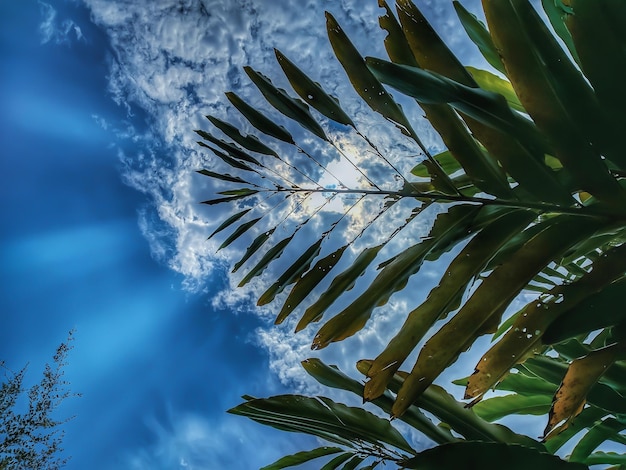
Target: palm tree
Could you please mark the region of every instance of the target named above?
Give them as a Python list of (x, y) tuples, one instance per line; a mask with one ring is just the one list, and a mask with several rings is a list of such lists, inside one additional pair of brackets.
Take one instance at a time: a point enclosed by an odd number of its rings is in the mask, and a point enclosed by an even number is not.
[[(247, 66), (244, 70), (271, 106), (323, 141), (359, 173), (362, 185), (346, 186), (323, 159), (297, 144), (291, 133), (235, 94), (226, 93), (231, 103), (267, 142), (280, 140), (309, 161), (295, 166), (270, 145), (213, 116), (208, 118), (230, 141), (198, 129), (203, 145), (237, 173), (200, 170), (219, 184), (237, 184), (205, 204), (227, 203), (236, 209), (210, 236), (237, 225), (219, 248), (226, 247), (244, 234), (258, 232), (232, 272), (254, 259), (239, 285), (246, 285), (289, 248), (298, 250), (298, 255), (259, 298), (258, 305), (268, 304), (288, 288), (275, 323), (280, 323), (308, 302), (297, 324), (296, 332), (321, 319), (376, 261), (380, 262), (372, 281), (319, 329), (311, 345), (316, 350), (360, 332), (377, 308), (387, 303), (424, 264), (452, 250), (456, 253), (436, 287), (411, 311), (387, 346), (372, 359), (357, 364), (368, 380), (363, 385), (315, 359), (304, 362), (305, 369), (323, 384), (352, 391), (429, 436), (440, 447), (417, 454), (390, 424), (359, 408), (350, 408), (325, 398), (289, 396), (251, 399), (231, 411), (285, 430), (311, 433), (340, 445), (297, 454), (266, 468), (279, 468), (334, 454), (325, 468), (356, 468), (360, 463), (392, 461), (411, 469), (442, 464), (445, 454), (461, 462), (475, 453), (528, 463), (534, 458), (542, 468), (567, 464), (543, 453), (554, 453), (581, 429), (588, 430), (569, 456), (571, 462), (626, 465), (625, 455), (595, 451), (606, 439), (625, 444), (621, 431), (626, 427), (625, 321), (626, 275), (626, 153), (623, 146), (626, 70), (626, 3), (619, 0), (543, 0), (542, 5), (552, 26), (552, 32), (527, 0), (482, 0), (489, 29), (457, 2), (453, 2), (465, 31), (495, 71), (491, 72), (462, 66), (411, 0), (396, 0), (396, 15), (384, 0), (378, 2), (386, 10), (380, 19), (389, 60), (362, 57), (332, 15), (326, 14), (328, 35), (335, 54), (364, 103), (395, 125), (425, 156), (407, 173), (358, 128), (336, 100), (278, 50), (277, 60), (299, 99), (274, 86), (269, 78)], [(495, 341), (463, 383), (469, 411), (432, 382), (479, 338), (493, 332)], [(320, 125), (311, 108), (338, 127), (357, 136), (392, 177), (379, 182)], [(448, 149), (433, 156), (384, 85), (416, 100)], [(542, 443), (489, 421), (514, 413), (549, 414)], [(386, 233), (347, 262), (351, 246), (375, 226)], [(300, 231), (314, 218), (328, 227), (312, 245), (302, 245)], [(337, 249), (328, 240), (330, 233), (351, 226), (346, 244)], [(425, 342), (408, 374), (399, 369), (423, 338)], [(495, 388), (515, 393), (481, 401), (487, 390)], [(342, 211), (335, 220), (325, 206), (341, 200)], [(510, 316), (510, 308), (531, 294), (533, 299)], [(316, 300), (309, 300), (316, 287), (333, 278)], [(446, 426), (434, 425), (420, 410), (428, 410)], [(276, 208), (262, 213), (260, 201), (272, 201)], [(278, 225), (290, 230), (288, 237), (278, 240)], [(350, 216), (361, 206), (370, 219)], [(432, 221), (425, 237), (415, 227)], [(409, 244), (390, 243), (400, 233)], [(444, 446), (465, 446), (449, 453)], [(446, 322), (433, 332), (433, 325), (445, 318)], [(334, 184), (320, 185), (320, 176)]]

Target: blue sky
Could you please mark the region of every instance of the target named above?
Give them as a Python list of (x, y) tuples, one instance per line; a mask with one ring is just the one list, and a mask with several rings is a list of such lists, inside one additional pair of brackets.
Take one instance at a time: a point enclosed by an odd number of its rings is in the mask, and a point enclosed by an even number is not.
[[(0, 135), (3, 211), (0, 252), (1, 309), (6, 320), (0, 332), (0, 356), (16, 369), (29, 362), (33, 379), (71, 328), (77, 329), (67, 374), (73, 389), (84, 396), (64, 403), (63, 412), (77, 417), (67, 424), (65, 444), (70, 469), (251, 468), (262, 466), (284, 454), (312, 446), (315, 441), (277, 432), (225, 413), (245, 393), (262, 396), (292, 391), (318, 391), (297, 365), (309, 355), (310, 332), (296, 337), (270, 325), (270, 310), (253, 310), (250, 300), (261, 286), (255, 282), (246, 290), (233, 290), (227, 267), (241, 247), (215, 254), (217, 243), (205, 239), (226, 213), (197, 205), (211, 188), (193, 171), (211, 162), (196, 149), (193, 128), (207, 128), (203, 114), (211, 113), (226, 119), (230, 112), (222, 92), (234, 90), (257, 101), (241, 67), (249, 64), (276, 78), (277, 70), (272, 48), (276, 46), (330, 87), (385, 147), (394, 150), (392, 135), (378, 117), (366, 114), (341, 73), (325, 37), (323, 11), (331, 9), (364, 53), (382, 56), (382, 33), (378, 30), (376, 1), (219, 1), (27, 0), (0, 3)], [(323, 352), (325, 358), (349, 370), (371, 345), (383, 345), (390, 334), (395, 312), (406, 311), (406, 299), (399, 297), (359, 337)], [(476, 61), (476, 51), (465, 46), (448, 2), (423, 2), (427, 12), (460, 55)], [(424, 140), (435, 149), (438, 143), (435, 135), (424, 125)], [(423, 293), (436, 277), (426, 274)], [(476, 0), (464, 4), (476, 12)]]
[[(0, 4), (1, 122), (3, 215), (0, 272), (2, 287), (0, 305), (5, 321), (0, 333), (0, 354), (15, 370), (29, 361), (33, 381), (71, 327), (78, 330), (66, 377), (83, 397), (65, 402), (61, 413), (77, 417), (66, 426), (65, 449), (73, 457), (67, 468), (184, 468), (185, 462), (198, 468), (250, 468), (297, 448), (286, 439), (273, 443), (281, 436), (223, 412), (239, 402), (239, 394), (278, 391), (282, 386), (267, 372), (267, 354), (253, 344), (250, 334), (261, 322), (253, 315), (235, 315), (210, 306), (210, 293), (223, 286), (218, 277), (206, 281), (206, 294), (192, 294), (182, 289), (183, 277), (155, 259), (138, 223), (140, 215), (155, 211), (150, 198), (125, 184), (119, 152), (138, 153), (142, 144), (129, 134), (149, 132), (149, 116), (137, 105), (128, 110), (112, 101), (107, 77), (114, 52), (105, 33), (91, 22), (86, 6), (65, 2), (49, 4), (29, 1)], [(40, 28), (53, 9), (57, 12), (49, 31)]]

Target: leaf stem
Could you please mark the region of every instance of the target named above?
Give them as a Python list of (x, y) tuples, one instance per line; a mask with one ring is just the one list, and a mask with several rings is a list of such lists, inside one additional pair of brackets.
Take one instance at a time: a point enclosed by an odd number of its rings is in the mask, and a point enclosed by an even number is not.
[(308, 189), (304, 188), (281, 188), (271, 191), (297, 193), (301, 192), (322, 193), (347, 194), (381, 195), (400, 198), (407, 197), (431, 201), (458, 202), (463, 202), (535, 210), (551, 213), (564, 214), (587, 217), (606, 218), (617, 220), (626, 220), (626, 214), (613, 212), (597, 206), (591, 207), (566, 207), (548, 203), (527, 201), (511, 200), (497, 198), (491, 199), (481, 197), (461, 195), (453, 195), (438, 193), (427, 193), (416, 191), (397, 190), (349, 189), (321, 188)]

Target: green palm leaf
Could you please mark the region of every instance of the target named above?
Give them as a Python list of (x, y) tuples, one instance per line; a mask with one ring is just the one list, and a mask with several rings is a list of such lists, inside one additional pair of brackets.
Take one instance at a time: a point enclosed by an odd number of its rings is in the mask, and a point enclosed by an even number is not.
[(306, 102), (322, 114), (332, 120), (348, 126), (355, 127), (354, 123), (340, 106), (337, 99), (327, 94), (320, 85), (312, 80), (294, 64), (283, 54), (275, 48), (275, 52), (278, 62), (296, 93)]
[(255, 399), (249, 400), (228, 411), (231, 413), (246, 416), (254, 420), (282, 430), (308, 433), (339, 444), (354, 448), (358, 446), (358, 442), (363, 441), (379, 446), (388, 445), (411, 454), (417, 453), (388, 421), (360, 408), (350, 407), (333, 401), (325, 397), (310, 397), (294, 395), (281, 395), (265, 399)]
[(305, 128), (325, 141), (329, 140), (324, 131), (314, 119), (311, 115), (307, 105), (298, 99), (289, 96), (285, 90), (274, 87), (274, 86), (269, 78), (249, 67), (243, 67), (250, 78), (270, 104), (283, 114), (297, 122)]
[[(323, 141), (315, 144), (340, 153), (370, 185), (348, 187), (309, 152), (295, 143), (290, 132), (231, 92), (227, 99), (259, 133), (277, 139), (275, 149), (212, 115), (207, 118), (232, 141), (222, 140), (205, 131), (197, 131), (207, 147), (233, 175), (214, 167), (199, 172), (217, 181), (214, 198), (204, 204), (233, 203), (236, 207), (209, 237), (235, 226), (221, 247), (227, 246), (253, 228), (259, 232), (234, 266), (233, 273), (270, 244), (241, 280), (241, 287), (259, 275), (289, 247), (295, 255), (272, 278), (258, 302), (261, 306), (280, 299), (276, 323), (280, 323), (311, 297), (296, 327), (298, 332), (340, 303), (345, 306), (320, 328), (312, 343), (318, 349), (360, 332), (376, 310), (409, 284), (425, 262), (447, 259), (444, 274), (425, 300), (410, 307), (406, 320), (387, 346), (357, 366), (369, 378), (365, 385), (316, 360), (305, 361), (304, 368), (322, 384), (357, 394), (441, 444), (454, 438), (447, 428), (468, 440), (484, 441), (441, 454), (439, 449), (408, 459), (400, 453), (415, 453), (388, 422), (324, 398), (289, 396), (248, 400), (236, 412), (280, 429), (308, 433), (341, 445), (322, 468), (373, 468), (386, 461), (404, 465), (464, 465), (473, 454), (487, 469), (491, 463), (479, 459), (488, 452), (512, 462), (565, 469), (565, 463), (540, 452), (525, 453), (516, 447), (483, 447), (488, 443), (516, 443), (553, 453), (582, 430), (587, 430), (569, 459), (586, 464), (623, 462), (623, 456), (602, 452), (603, 441), (623, 442), (624, 344), (626, 325), (622, 308), (626, 275), (626, 155), (623, 150), (623, 111), (626, 106), (626, 8), (621, 0), (544, 0), (542, 4), (554, 32), (565, 43), (566, 52), (528, 0), (482, 0), (489, 29), (458, 2), (453, 3), (462, 26), (490, 64), (507, 78), (461, 64), (412, 0), (396, 0), (396, 16), (385, 0), (378, 0), (383, 11), (379, 19), (390, 61), (374, 58), (364, 59), (332, 15), (325, 14), (331, 47), (357, 93), (374, 113), (379, 113), (417, 143), (424, 155), (414, 156), (406, 176), (361, 130), (335, 99), (277, 49), (275, 58), (299, 99), (276, 87), (266, 76), (246, 66), (245, 71), (272, 107)], [(307, 198), (324, 197), (348, 224), (356, 224), (349, 200), (379, 201), (363, 209), (381, 215), (393, 205), (392, 218), (370, 217), (357, 236), (349, 235), (332, 244), (328, 235), (339, 224), (329, 217), (319, 217), (319, 239), (297, 245), (292, 238), (323, 206), (301, 203)], [(331, 142), (309, 106), (331, 121), (354, 128), (394, 179), (372, 182), (375, 169), (358, 167), (337, 143)], [(467, 409), (433, 382), (484, 334), (496, 332), (493, 344), (463, 383), (472, 409)], [(305, 197), (292, 207), (299, 220), (282, 239), (276, 240), (269, 217), (240, 222), (259, 194)], [(416, 101), (445, 146), (434, 157), (386, 86)], [(489, 421), (515, 414), (544, 414), (550, 409), (544, 445)], [(279, 145), (303, 154), (338, 182), (337, 187), (279, 157)], [(313, 184), (303, 188), (254, 154), (273, 156)], [(332, 455), (321, 448), (283, 458), (268, 468), (278, 468)], [(411, 373), (399, 372), (399, 367), (425, 338)], [(341, 260), (346, 267), (330, 279), (316, 300), (312, 297)], [(366, 241), (351, 261), (345, 254), (359, 238)], [(513, 393), (479, 402), (490, 388)], [(532, 301), (512, 315), (508, 308), (524, 296)], [(371, 264), (386, 252), (386, 259), (374, 270)], [(440, 420), (439, 428), (421, 410)]]
[(321, 457), (338, 453), (342, 451), (342, 449), (337, 447), (330, 447), (324, 446), (308, 451), (303, 451), (292, 455), (286, 456), (271, 464), (262, 468), (261, 470), (278, 470), (299, 465)]
[(404, 468), (427, 470), (438, 470), (444, 468), (459, 468), (491, 470), (497, 470), (504, 467), (515, 470), (524, 470), (530, 468), (539, 468), (549, 470), (580, 470), (587, 469), (586, 465), (566, 462), (553, 455), (542, 453), (520, 446), (513, 446), (494, 443), (474, 442), (461, 442), (442, 445), (422, 452), (417, 456), (403, 463)]

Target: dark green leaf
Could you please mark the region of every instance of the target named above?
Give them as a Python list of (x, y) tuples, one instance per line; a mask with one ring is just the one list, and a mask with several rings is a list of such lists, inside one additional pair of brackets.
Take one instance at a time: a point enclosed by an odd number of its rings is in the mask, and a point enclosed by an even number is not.
[(260, 162), (242, 150), (232, 143), (227, 142), (221, 139), (217, 139), (209, 133), (201, 130), (196, 130), (195, 132), (205, 139), (209, 141), (226, 151), (231, 157), (239, 159), (247, 162), (252, 163), (258, 166), (262, 166)]
[(546, 344), (558, 343), (572, 337), (587, 333), (609, 326), (615, 325), (626, 319), (626, 312), (621, 307), (626, 299), (626, 278), (609, 285), (599, 292), (588, 297), (570, 310), (564, 313), (547, 328), (542, 339)]
[(323, 314), (338, 297), (346, 291), (351, 289), (355, 284), (357, 279), (364, 273), (367, 268), (375, 258), (384, 245), (383, 244), (372, 247), (368, 247), (360, 253), (351, 266), (333, 279), (328, 289), (323, 292), (316, 302), (307, 309), (296, 327), (296, 332), (304, 329), (309, 323), (319, 321)]
[(258, 300), (257, 305), (260, 306), (265, 305), (270, 302), (289, 285), (295, 282), (298, 277), (304, 272), (307, 271), (312, 261), (316, 258), (320, 251), (323, 239), (320, 239), (312, 244), (303, 254), (294, 261), (292, 265), (288, 267), (284, 273), (280, 275), (276, 282), (265, 291)]
[(482, 89), (502, 95), (506, 100), (508, 104), (511, 108), (521, 112), (526, 112), (519, 100), (511, 84), (507, 81), (490, 72), (472, 67), (468, 66), (466, 68), (476, 82)]
[(342, 449), (337, 447), (328, 447), (320, 447), (312, 450), (299, 452), (292, 455), (286, 456), (271, 464), (262, 468), (261, 470), (278, 470), (302, 464), (321, 457), (342, 452)]
[(222, 243), (218, 249), (218, 251), (226, 247), (242, 235), (259, 221), (262, 218), (260, 217), (244, 223), (237, 227), (237, 229)]
[(388, 4), (383, 0), (379, 0), (379, 6), (385, 8), (385, 14), (379, 17), (379, 26), (388, 33), (384, 40), (384, 44), (388, 55), (393, 62), (413, 66), (418, 66), (417, 62), (403, 32), (401, 27)]
[(237, 189), (229, 190), (219, 192), (217, 193), (221, 195), (232, 196), (246, 196), (258, 193), (258, 190), (254, 190), (249, 188), (241, 188)]
[(252, 209), (246, 209), (233, 215), (220, 224), (211, 234), (208, 238), (212, 238), (213, 236), (231, 225), (237, 221), (250, 211)]
[(249, 67), (244, 67), (245, 71), (270, 104), (283, 114), (297, 122), (305, 128), (322, 139), (328, 141), (328, 139), (324, 131), (311, 115), (307, 105), (298, 99), (289, 96), (286, 91), (275, 87), (269, 78)]
[(365, 410), (344, 405), (325, 397), (309, 397), (297, 395), (283, 395), (262, 399), (250, 400), (228, 411), (231, 413), (246, 416), (258, 422), (283, 430), (295, 432), (305, 432), (341, 444), (352, 446), (362, 441), (381, 446), (387, 444), (412, 454), (416, 453), (398, 431), (387, 420), (380, 418)]
[(319, 112), (330, 119), (345, 125), (355, 127), (353, 122), (340, 106), (337, 100), (326, 93), (319, 84), (313, 81), (284, 55), (279, 51), (275, 49), (275, 53), (278, 61), (293, 88), (301, 98)]
[(581, 65), (586, 77), (591, 83), (606, 116), (605, 143), (609, 149), (604, 155), (622, 168), (626, 168), (626, 157), (623, 151), (623, 140), (620, 124), (623, 120), (623, 111), (626, 106), (626, 97), (623, 92), (623, 84), (626, 80), (626, 11), (621, 0), (605, 0), (593, 2), (575, 0), (568, 3), (573, 9), (573, 14), (564, 15), (567, 29), (571, 32)]
[(239, 194), (232, 196), (222, 198), (218, 198), (210, 200), (202, 201), (201, 204), (212, 205), (220, 204), (226, 202), (233, 202), (237, 200), (245, 198), (258, 193), (258, 191), (253, 191), (248, 193), (243, 194)]
[(259, 262), (252, 268), (250, 270), (239, 283), (238, 287), (242, 287), (255, 277), (260, 275), (271, 262), (281, 256), (285, 248), (294, 236), (292, 235), (279, 242), (266, 252)]
[[(364, 388), (363, 384), (346, 375), (333, 366), (329, 366), (325, 364), (317, 358), (311, 358), (302, 362), (303, 368), (320, 383), (326, 386), (351, 392), (363, 398)], [(431, 420), (422, 413), (418, 408), (413, 406), (400, 419), (432, 440), (437, 443), (451, 442), (456, 439), (446, 430), (433, 424)], [(390, 395), (386, 394), (370, 401), (387, 413), (390, 413), (393, 403), (393, 399)]]
[(311, 270), (298, 279), (282, 306), (280, 311), (276, 319), (276, 323), (280, 324), (313, 290), (330, 272), (340, 260), (349, 245), (345, 245), (334, 252), (319, 260)]
[(367, 67), (383, 82), (416, 99), (424, 104), (439, 104), (446, 103), (483, 123), (519, 139), (535, 142), (543, 148), (542, 139), (529, 121), (520, 116), (513, 113), (502, 95), (477, 88), (472, 88), (454, 81), (444, 76), (417, 68), (400, 65), (373, 58), (366, 58)]
[(275, 228), (269, 230), (258, 235), (248, 248), (242, 258), (237, 262), (233, 268), (232, 273), (237, 272), (242, 265), (260, 248), (269, 238), (274, 232)]
[(564, 7), (564, 4), (559, 0), (541, 0), (542, 6), (555, 32), (561, 39), (568, 49), (575, 61), (580, 65), (580, 60), (571, 35), (564, 22), (564, 17), (572, 13), (570, 8), (568, 12)]
[(241, 99), (239, 96), (232, 92), (229, 92), (225, 94), (229, 100), (252, 125), (263, 133), (288, 143), (295, 144), (291, 135), (285, 128), (276, 124), (271, 120)]
[(232, 125), (213, 116), (207, 115), (206, 117), (218, 128), (237, 143), (247, 149), (256, 152), (277, 157), (278, 155), (270, 148), (261, 142), (256, 137), (251, 135), (247, 136), (242, 135), (238, 129)]
[[(477, 88), (472, 88), (453, 81), (443, 76), (419, 69), (389, 63), (378, 59), (367, 58), (368, 65), (383, 82), (424, 103), (436, 104), (447, 103), (480, 123), (498, 132), (496, 138), (491, 134), (485, 132), (485, 145), (494, 147), (503, 167), (531, 194), (539, 195), (550, 201), (561, 202), (570, 205), (574, 202), (567, 189), (558, 183), (553, 173), (545, 164), (544, 154), (547, 149), (543, 138), (537, 131), (532, 123), (510, 109), (503, 96)], [(503, 144), (512, 139), (512, 145), (503, 148)], [(501, 134), (508, 135), (509, 139), (502, 140)], [(524, 147), (519, 147), (519, 142), (524, 142)]]
[(442, 445), (422, 452), (417, 456), (401, 464), (406, 468), (425, 470), (434, 470), (463, 468), (469, 470), (500, 470), (504, 468), (512, 470), (526, 470), (530, 468), (545, 470), (581, 470), (589, 468), (584, 465), (577, 463), (572, 463), (564, 461), (555, 456), (517, 445), (481, 442), (460, 442)]
[[(448, 150), (433, 156), (437, 161), (445, 172), (450, 175), (462, 169), (462, 167), (449, 150)], [(414, 167), (411, 171), (412, 174), (416, 176), (426, 178), (430, 176), (430, 172), (429, 171), (423, 162)]]
[(214, 148), (204, 143), (205, 142), (198, 141), (197, 143), (201, 146), (209, 149), (210, 150), (223, 161), (230, 166), (234, 168), (246, 171), (257, 172), (245, 164), (237, 160)]
[(586, 464), (591, 465), (609, 464), (620, 465), (620, 470), (626, 465), (626, 454), (613, 452), (595, 452), (588, 457), (585, 462)]
[(350, 460), (346, 462), (342, 468), (342, 470), (354, 470), (359, 464), (365, 460), (364, 457), (361, 457), (357, 455), (354, 455)]
[(400, 130), (407, 136), (414, 136), (415, 133), (402, 110), (367, 67), (362, 57), (346, 35), (335, 19), (330, 13), (326, 12), (327, 30), (330, 41), (337, 58), (345, 70), (354, 88), (361, 97), (372, 109), (397, 125)]
[(395, 257), (392, 262), (385, 266), (367, 289), (345, 309), (326, 323), (319, 331), (314, 338), (312, 348), (319, 349), (326, 347), (329, 343), (342, 340), (352, 335), (361, 329), (370, 317), (375, 308), (385, 304), (392, 294), (404, 287), (409, 278), (418, 271), (427, 255), (436, 248), (441, 249), (445, 246), (450, 246), (469, 235), (468, 230), (481, 207), (470, 205), (458, 205), (452, 207), (449, 211), (438, 215), (429, 235), (420, 242), (407, 249)]
[(536, 377), (531, 377), (521, 373), (510, 373), (503, 378), (503, 380), (496, 385), (496, 389), (501, 390), (506, 390), (515, 392), (521, 395), (535, 397), (540, 395), (552, 397), (556, 391), (557, 386)]
[(481, 53), (488, 63), (497, 70), (506, 75), (506, 71), (499, 54), (485, 25), (472, 14), (464, 8), (462, 4), (455, 0), (453, 3), (455, 10), (460, 21), (469, 37), (479, 49)]
[(532, 396), (515, 394), (513, 395), (500, 396), (481, 401), (472, 408), (476, 414), (487, 421), (491, 422), (513, 414), (532, 415), (543, 415), (549, 412), (552, 401), (552, 396), (542, 395)]
[[(505, 426), (497, 424), (489, 423), (479, 417), (463, 403), (457, 401), (447, 392), (443, 388), (436, 385), (430, 385), (408, 410), (410, 410), (416, 406), (431, 413), (453, 430), (469, 440), (474, 440), (521, 444), (528, 447), (543, 449), (543, 445), (537, 441), (526, 436), (515, 433)], [(397, 394), (408, 373), (399, 371), (389, 384), (389, 389)], [(372, 362), (363, 360), (357, 363), (357, 367), (362, 374), (367, 375)]]
[(352, 453), (344, 453), (332, 459), (321, 468), (321, 470), (335, 470), (342, 464), (351, 458), (354, 454)]
[(607, 440), (611, 440), (613, 436), (619, 435), (626, 427), (626, 423), (617, 420), (609, 416), (608, 418), (592, 427), (581, 439), (573, 450), (569, 458), (569, 461), (586, 463), (587, 457), (600, 445)]
[(205, 176), (231, 182), (240, 183), (246, 184), (246, 181), (238, 177), (227, 174), (223, 174), (217, 173), (205, 169), (197, 171), (197, 172)]

